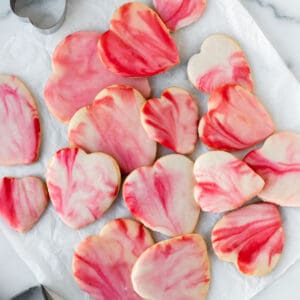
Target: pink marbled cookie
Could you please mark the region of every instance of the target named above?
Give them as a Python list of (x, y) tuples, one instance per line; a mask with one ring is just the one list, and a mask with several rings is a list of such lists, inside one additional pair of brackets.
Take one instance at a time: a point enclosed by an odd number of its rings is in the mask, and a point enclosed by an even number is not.
[(163, 157), (156, 161), (152, 167), (141, 167), (132, 172), (126, 179), (123, 186), (123, 196), (128, 208), (133, 215), (146, 226), (153, 230), (157, 231), (169, 236), (174, 236), (193, 232), (199, 217), (200, 209), (194, 200), (193, 193), (195, 182), (193, 175), (193, 162), (185, 156), (177, 154), (172, 154)]
[(223, 260), (234, 263), (241, 272), (247, 275), (256, 276), (261, 276), (271, 272), (278, 262), (284, 247), (284, 234), (280, 214), (276, 205), (268, 203), (260, 203), (247, 206), (225, 215), (215, 226), (212, 232), (212, 244), (215, 252), (218, 257)]
[(225, 85), (212, 93), (208, 101), (208, 112), (200, 121), (198, 130), (200, 138), (204, 144), (213, 149), (230, 151), (246, 149), (262, 141), (274, 132), (275, 128), (274, 124), (270, 116), (255, 95), (240, 86), (234, 85)]
[(29, 164), (37, 160), (40, 143), (40, 123), (38, 113), (34, 99), (23, 82), (13, 75), (0, 75), (0, 145), (0, 165), (6, 165)]
[(111, 71), (122, 76), (135, 77), (146, 77), (155, 75), (164, 72), (179, 63), (179, 54), (175, 42), (172, 38), (167, 27), (162, 21), (155, 11), (151, 9), (145, 4), (137, 2), (129, 2), (118, 8), (113, 15), (110, 22), (110, 29), (100, 37), (98, 45), (98, 53), (104, 65)]
[(128, 173), (140, 166), (152, 164), (155, 159), (156, 153), (156, 143), (149, 139), (140, 121), (140, 111), (145, 101), (142, 95), (132, 87), (119, 85), (115, 85), (107, 88), (100, 92), (92, 105), (82, 108), (74, 115), (69, 124), (69, 141), (72, 146), (81, 148), (88, 152), (103, 152), (108, 154), (116, 159), (121, 169), (122, 173)]
[(230, 37), (222, 34), (216, 34), (208, 37), (203, 43), (201, 47), (201, 52), (191, 57), (188, 63), (187, 71), (189, 79), (196, 88), (206, 93), (211, 93), (218, 88), (226, 84), (238, 84), (252, 91), (253, 89), (253, 84), (250, 67), (244, 53), (237, 42)]
[(196, 102), (188, 92), (183, 89), (176, 87), (172, 87), (165, 90), (162, 94), (160, 99), (156, 98), (148, 100), (144, 105), (141, 112), (141, 117), (143, 126), (149, 137), (175, 152), (183, 154), (188, 154), (193, 152), (197, 141), (197, 128), (199, 120), (199, 110)]
[(206, 7), (206, 0), (153, 0), (155, 8), (166, 25), (171, 31), (174, 31), (187, 26), (193, 23), (199, 19), (202, 15)]
[(117, 196), (119, 190), (121, 177), (119, 168), (115, 160), (107, 154), (99, 153), (86, 154), (84, 151), (77, 148), (65, 148), (56, 152), (49, 162), (46, 175), (47, 179), (47, 184), (51, 201), (62, 220), (69, 226), (76, 229), (86, 226), (100, 218), (111, 205)]
[(87, 238), (79, 244), (75, 251), (73, 259), (73, 273), (76, 281), (80, 288), (96, 300), (143, 300), (134, 292), (130, 278), (132, 268), (137, 259), (148, 247), (152, 246), (154, 242), (148, 230), (139, 223), (135, 221), (127, 219), (116, 219), (106, 224), (103, 228), (98, 236), (93, 236)]
[(264, 201), (275, 203), (282, 206), (286, 206), (299, 207), (300, 205), (300, 135), (292, 132), (278, 132), (268, 138), (265, 142), (262, 148), (250, 152), (244, 159), (247, 164), (264, 179), (266, 183), (263, 190), (258, 194)]
[(48, 203), (48, 195), (46, 187), (43, 181), (36, 177), (12, 178), (5, 177), (0, 179), (0, 216), (2, 216), (8, 224), (12, 228), (19, 232), (25, 232), (31, 229), (40, 218), (44, 211)]
[(210, 268), (206, 245), (201, 235), (195, 234), (190, 234), (176, 237), (172, 239), (163, 241), (147, 249), (137, 260), (133, 268), (131, 277), (134, 289), (139, 295), (145, 299), (152, 300), (164, 300), (168, 299), (177, 300), (202, 300), (206, 299), (210, 282)]
[(264, 180), (257, 174), (245, 163), (227, 152), (219, 151), (211, 151), (202, 155), (195, 161), (194, 168), (194, 174), (197, 183), (195, 187), (194, 194), (196, 201), (200, 206), (203, 211), (218, 213), (235, 209), (241, 206), (246, 202), (257, 195), (262, 189), (264, 185)]
[(139, 90), (145, 97), (149, 97), (151, 91), (149, 83), (147, 79), (135, 79), (121, 77), (111, 72), (103, 65), (98, 56), (97, 49), (97, 45), (98, 41), (101, 36), (100, 32), (86, 31), (81, 32), (76, 32), (69, 35), (62, 40), (56, 48), (53, 54), (52, 61), (53, 72), (46, 84), (44, 92), (45, 101), (52, 114), (60, 120), (65, 122), (69, 121), (76, 111), (81, 108), (92, 103), (95, 97), (100, 91), (108, 86), (115, 84), (127, 84), (132, 86)]

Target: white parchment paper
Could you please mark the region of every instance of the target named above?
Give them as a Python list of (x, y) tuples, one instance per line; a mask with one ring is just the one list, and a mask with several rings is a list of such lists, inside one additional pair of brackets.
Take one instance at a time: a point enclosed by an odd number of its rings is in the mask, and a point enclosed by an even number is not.
[[(169, 72), (152, 79), (153, 95), (158, 97), (163, 89), (172, 85), (184, 87), (191, 91), (198, 101), (203, 113), (206, 106), (206, 96), (195, 90), (187, 80), (186, 71), (186, 64), (189, 57), (199, 51), (201, 43), (210, 33), (226, 33), (237, 39), (246, 53), (251, 65), (255, 80), (256, 92), (276, 123), (278, 130), (292, 130), (300, 133), (300, 86), (248, 13), (237, 0), (209, 0), (207, 10), (203, 18), (195, 24), (174, 34), (181, 56), (181, 64)], [(110, 16), (117, 7), (127, 1), (117, 0), (69, 0), (66, 20), (61, 29), (52, 35), (45, 36), (38, 32), (28, 24), (21, 23), (11, 14), (0, 18), (0, 73), (10, 73), (19, 76), (29, 87), (36, 98), (42, 122), (43, 138), (40, 157), (37, 163), (29, 166), (7, 167), (0, 167), (0, 176), (20, 176), (35, 175), (44, 178), (47, 161), (56, 150), (67, 145), (67, 127), (60, 123), (49, 114), (43, 99), (43, 88), (51, 70), (51, 55), (58, 42), (67, 34), (80, 30), (91, 30), (104, 31), (108, 29)], [(0, 219), (0, 230), (33, 272), (39, 281), (56, 291), (66, 300), (89, 299), (77, 286), (72, 277), (72, 253), (77, 244), (87, 236), (97, 234), (101, 228), (108, 220), (129, 215), (121, 197), (116, 202), (102, 219), (82, 230), (74, 231), (63, 224), (50, 204), (42, 218), (32, 230), (25, 234), (19, 234), (8, 228), (4, 221)], [(210, 238), (211, 229), (220, 216), (212, 214), (202, 213), (198, 229), (205, 237), (210, 252), (212, 275), (209, 300), (248, 300), (287, 271), (300, 257), (300, 209), (286, 208), (281, 210), (286, 232), (286, 243), (283, 255), (277, 268), (270, 275), (259, 278), (251, 278), (241, 275), (233, 265), (218, 260), (211, 249)], [(206, 149), (200, 143), (192, 158), (196, 157)], [(151, 0), (142, 2), (151, 4)]]

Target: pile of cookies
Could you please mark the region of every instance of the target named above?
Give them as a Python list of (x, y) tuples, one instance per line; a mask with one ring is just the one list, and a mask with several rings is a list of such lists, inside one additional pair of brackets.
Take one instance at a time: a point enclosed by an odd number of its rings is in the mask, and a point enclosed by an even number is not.
[[(46, 173), (46, 184), (36, 177), (0, 179), (0, 214), (13, 229), (25, 233), (38, 221), (47, 206), (49, 198), (62, 221), (72, 229), (80, 229), (100, 219), (120, 193), (122, 182), (122, 196), (129, 211), (136, 220), (116, 219), (106, 224), (98, 235), (87, 238), (80, 243), (74, 253), (73, 264), (74, 277), (81, 289), (96, 299), (206, 299), (210, 282), (210, 266), (206, 243), (200, 234), (194, 233), (201, 211), (212, 213), (227, 213), (217, 223), (211, 232), (211, 241), (215, 254), (222, 260), (234, 263), (240, 272), (247, 275), (260, 276), (271, 272), (278, 262), (284, 247), (284, 232), (278, 206), (300, 206), (300, 187), (295, 183), (300, 176), (300, 135), (290, 132), (276, 132), (272, 119), (255, 94), (250, 67), (242, 48), (231, 37), (221, 34), (210, 35), (203, 43), (200, 52), (191, 57), (187, 65), (187, 75), (192, 84), (201, 92), (209, 94), (207, 113), (200, 118), (199, 106), (190, 92), (179, 87), (169, 87), (157, 98), (150, 99), (151, 88), (147, 78), (167, 71), (180, 63), (177, 47), (170, 33), (198, 20), (205, 10), (206, 0), (171, 1), (153, 0), (156, 12), (144, 4), (137, 2), (126, 3), (116, 10), (111, 19), (109, 31), (103, 33), (83, 31), (70, 34), (57, 46), (52, 59), (53, 72), (45, 86), (44, 97), (48, 109), (58, 120), (68, 123), (69, 147), (60, 149), (50, 158)], [(0, 165), (29, 164), (37, 160), (41, 138), (39, 116), (33, 97), (23, 83), (13, 75), (0, 75), (0, 101), (1, 135)], [(265, 140), (263, 147), (251, 151), (241, 160), (229, 152), (247, 149)], [(189, 158), (199, 141), (211, 150), (199, 156), (195, 162)], [(158, 243), (153, 240), (150, 229), (169, 237)], [(157, 146), (170, 149), (174, 153), (157, 158)], [(263, 201), (243, 206), (257, 195)]]

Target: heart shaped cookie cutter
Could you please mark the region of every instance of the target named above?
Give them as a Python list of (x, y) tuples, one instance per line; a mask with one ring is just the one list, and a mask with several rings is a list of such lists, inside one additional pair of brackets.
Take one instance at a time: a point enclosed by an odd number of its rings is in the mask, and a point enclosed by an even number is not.
[(21, 14), (18, 8), (19, 7), (25, 8), (29, 7), (32, 2), (42, 2), (42, 0), (39, 1), (35, 0), (36, 1), (28, 0), (10, 0), (10, 7), (12, 11), (21, 21), (32, 24), (36, 29), (45, 34), (49, 34), (54, 32), (60, 28), (60, 27), (63, 23), (65, 18), (67, 7), (67, 0), (61, 0), (62, 4), (62, 11), (58, 19), (57, 19), (49, 24), (44, 25), (46, 24), (43, 23), (44, 19), (47, 15), (41, 15), (38, 22), (35, 18), (25, 16)]

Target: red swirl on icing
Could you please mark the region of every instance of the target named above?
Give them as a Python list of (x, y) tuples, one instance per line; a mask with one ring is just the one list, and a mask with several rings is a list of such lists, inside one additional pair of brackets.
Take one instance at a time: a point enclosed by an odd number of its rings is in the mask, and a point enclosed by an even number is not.
[(249, 65), (245, 56), (243, 52), (239, 51), (232, 54), (228, 59), (228, 65), (220, 65), (216, 66), (210, 70), (206, 73), (201, 75), (196, 81), (196, 85), (198, 89), (207, 93), (211, 93), (218, 88), (224, 85), (229, 84), (237, 84), (250, 90), (251, 92), (253, 89), (253, 84), (251, 76), (251, 71)]
[(14, 76), (4, 75), (0, 75), (0, 121), (1, 125), (0, 132), (0, 141), (1, 145), (0, 154), (0, 165), (28, 164), (34, 162), (38, 156), (40, 141), (40, 123), (38, 113), (33, 99), (30, 93), (21, 81)]
[(206, 7), (206, 0), (153, 0), (155, 8), (169, 29), (173, 31), (178, 30), (178, 29), (189, 25), (199, 19), (203, 13)]
[(213, 92), (208, 102), (208, 112), (201, 120), (199, 126), (199, 134), (202, 141), (209, 147), (215, 149), (232, 151), (237, 150), (241, 150), (252, 146), (268, 137), (274, 130), (274, 124), (271, 118), (257, 98), (247, 90), (237, 85), (226, 85)]
[(242, 273), (249, 275), (263, 275), (271, 271), (277, 263), (283, 249), (284, 241), (284, 235), (279, 210), (275, 205), (266, 203), (261, 203), (248, 206), (228, 214), (223, 217), (216, 225), (212, 232), (212, 239), (213, 247), (216, 253), (221, 259), (234, 262)]
[(38, 221), (45, 209), (48, 203), (48, 194), (44, 183), (38, 177), (25, 177), (20, 179), (3, 177), (5, 178), (0, 179), (0, 214), (12, 228), (20, 232), (25, 232), (31, 229), (34, 224)]
[(151, 99), (146, 102), (142, 109), (141, 114), (143, 125), (150, 138), (151, 138), (168, 148), (178, 153), (185, 154), (193, 152), (197, 139), (197, 126), (199, 121), (198, 108), (196, 103), (189, 93), (182, 89), (178, 88), (170, 88), (164, 91), (160, 99)]
[(138, 300), (142, 299), (133, 290), (130, 278), (131, 270), (136, 260), (141, 254), (145, 250), (154, 243), (149, 232), (140, 224), (134, 221), (126, 219), (118, 219), (110, 222), (104, 226), (99, 236), (90, 237), (81, 242), (75, 251), (73, 259), (73, 271), (75, 279), (82, 290), (91, 295), (94, 299), (101, 300), (111, 299), (122, 300), (132, 299), (133, 300)]
[(100, 37), (98, 45), (98, 52), (103, 63), (109, 70), (117, 74), (130, 77), (143, 77), (152, 76), (165, 71), (179, 63), (179, 58), (177, 49), (175, 43), (164, 24), (156, 13), (147, 6), (141, 3), (134, 2), (122, 5), (114, 14), (111, 20), (110, 30), (105, 33)]

